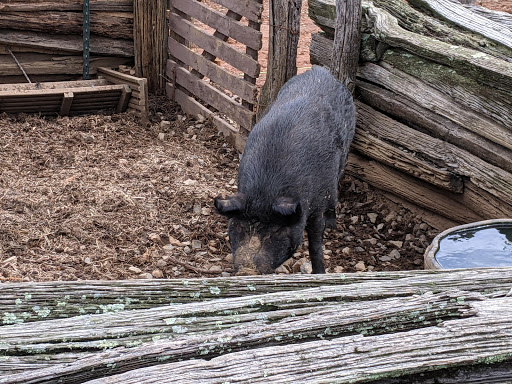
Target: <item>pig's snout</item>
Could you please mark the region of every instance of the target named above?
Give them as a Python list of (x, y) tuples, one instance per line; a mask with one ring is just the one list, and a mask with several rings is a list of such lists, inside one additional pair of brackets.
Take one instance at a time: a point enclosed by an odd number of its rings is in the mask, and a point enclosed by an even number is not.
[(258, 237), (252, 236), (248, 243), (240, 246), (237, 250), (234, 257), (236, 275), (246, 275), (269, 274), (274, 272), (270, 260), (262, 251), (262, 242)]

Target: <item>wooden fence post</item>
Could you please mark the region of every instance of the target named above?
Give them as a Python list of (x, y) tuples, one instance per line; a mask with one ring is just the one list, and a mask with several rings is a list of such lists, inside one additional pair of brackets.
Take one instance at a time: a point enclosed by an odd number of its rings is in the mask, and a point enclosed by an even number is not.
[(134, 0), (134, 26), (135, 74), (138, 77), (143, 77), (147, 78), (149, 91), (155, 91), (164, 88), (165, 82), (164, 77), (166, 65), (167, 53), (167, 38), (168, 32), (166, 14), (167, 2), (163, 0)]
[(362, 7), (361, 0), (336, 0), (336, 17), (334, 41), (331, 64), (331, 73), (346, 85), (349, 90), (353, 93), (355, 88), (355, 80), (359, 57), (361, 33), (361, 23)]
[(297, 72), (296, 62), (298, 42), (300, 34), (300, 16), (302, 0), (270, 0), (269, 5), (269, 38), (268, 61), (266, 80), (261, 90), (257, 110), (257, 120), (261, 117), (267, 107), (276, 98), (277, 94), (286, 81), (295, 75)]

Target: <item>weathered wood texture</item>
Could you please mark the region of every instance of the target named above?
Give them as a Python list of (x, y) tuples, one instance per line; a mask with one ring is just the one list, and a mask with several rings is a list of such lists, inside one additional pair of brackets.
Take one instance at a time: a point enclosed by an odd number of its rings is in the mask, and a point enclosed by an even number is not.
[[(486, 23), (482, 16), (476, 16), (472, 10), (449, 0), (415, 0), (410, 2), (415, 8), (400, 0), (363, 1), (363, 14), (361, 51), (356, 93), (358, 112), (357, 130), (352, 148), (355, 152), (348, 171), (376, 186), (459, 223), (510, 216), (512, 212), (512, 51), (509, 41), (508, 28), (497, 21)], [(310, 52), (312, 63), (332, 66), (335, 0), (309, 0), (310, 14), (325, 32), (313, 35)]]
[(461, 374), (468, 375), (468, 382), (492, 367), (506, 378), (512, 377), (512, 328), (509, 320), (512, 315), (512, 269), (476, 269), (472, 270), (419, 271), (355, 274), (264, 276), (206, 279), (144, 281), (19, 283), (2, 285), (0, 301), (0, 383), (73, 383), (90, 381), (98, 383), (283, 382), (383, 383), (385, 379), (429, 383), (432, 377), (447, 379), (438, 383), (449, 383)]
[(336, 15), (334, 41), (332, 52), (331, 67), (331, 73), (337, 78), (354, 94), (356, 83), (356, 75), (359, 58), (361, 31), (361, 0), (336, 0)]
[(135, 75), (138, 77), (143, 77), (148, 79), (148, 87), (149, 91), (153, 92), (164, 88), (165, 81), (164, 78), (167, 55), (167, 49), (166, 45), (167, 35), (167, 23), (166, 18), (167, 2), (159, 0), (134, 0), (134, 23), (133, 34), (135, 57)]
[(286, 81), (298, 73), (296, 63), (298, 42), (300, 34), (300, 19), (302, 4), (302, 0), (274, 0), (269, 2), (269, 30), (267, 72), (266, 80), (261, 90), (258, 104), (257, 119), (261, 118), (265, 112), (266, 108), (275, 100), (279, 91)]
[[(228, 10), (224, 15), (207, 3), (203, 3), (192, 0), (170, 0), (169, 20), (170, 36), (168, 42), (168, 49), (170, 58), (167, 62), (166, 77), (168, 82), (165, 88), (170, 99), (178, 102), (187, 113), (210, 119), (237, 149), (242, 150), (245, 142), (246, 134), (253, 126), (255, 118), (253, 107), (257, 94), (255, 83), (260, 71), (257, 53), (262, 43), (262, 36), (259, 30), (261, 22), (262, 4), (257, 0), (241, 2), (234, 0), (213, 0)], [(243, 50), (227, 41), (230, 37), (243, 46)], [(227, 69), (224, 63), (239, 71), (238, 75)], [(247, 20), (244, 24), (241, 20), (244, 16)]]

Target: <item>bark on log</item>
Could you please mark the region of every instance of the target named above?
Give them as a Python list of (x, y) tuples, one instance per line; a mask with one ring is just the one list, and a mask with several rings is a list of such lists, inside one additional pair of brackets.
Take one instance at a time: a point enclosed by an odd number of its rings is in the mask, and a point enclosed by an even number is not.
[(296, 61), (298, 41), (300, 34), (300, 21), (302, 0), (270, 0), (269, 19), (268, 63), (266, 80), (260, 92), (257, 109), (257, 121), (262, 117), (267, 107), (273, 102), (284, 83), (297, 73)]

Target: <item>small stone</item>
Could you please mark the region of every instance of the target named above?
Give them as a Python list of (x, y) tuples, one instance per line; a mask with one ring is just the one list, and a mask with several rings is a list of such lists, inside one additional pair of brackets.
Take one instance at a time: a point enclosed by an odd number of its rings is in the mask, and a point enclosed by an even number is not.
[(372, 245), (376, 245), (377, 243), (377, 239), (373, 238), (368, 238), (370, 239), (366, 239), (363, 241)]
[(384, 262), (392, 260), (391, 259), (391, 257), (389, 256), (383, 256), (379, 257), (379, 260)]
[(356, 271), (362, 272), (366, 270), (366, 267), (363, 261), (359, 261), (355, 266)]
[(171, 126), (171, 122), (167, 120), (162, 120), (160, 123), (160, 127), (165, 130), (169, 129)]
[(189, 254), (191, 252), (191, 248), (189, 246), (185, 246), (183, 249), (183, 251), (187, 254)]
[(387, 222), (389, 222), (395, 219), (396, 215), (396, 213), (395, 212), (391, 212), (383, 219)]
[(312, 272), (312, 266), (310, 262), (306, 262), (302, 264), (300, 268), (300, 272), (304, 274), (311, 274)]
[(334, 269), (334, 273), (342, 273), (344, 272), (344, 268), (341, 266), (336, 266)]
[(162, 141), (165, 140), (165, 133), (161, 132), (158, 134), (158, 139)]
[(425, 231), (428, 229), (428, 224), (424, 223), (421, 223), (419, 227), (420, 230)]
[(399, 251), (395, 249), (393, 250), (389, 253), (389, 257), (391, 257), (393, 259), (399, 259), (400, 257), (401, 256)]
[(223, 259), (227, 262), (232, 263), (233, 261), (233, 255), (231, 254), (229, 254)]
[(308, 258), (304, 257), (303, 257), (296, 261), (295, 261), (291, 268), (293, 273), (297, 273), (301, 271), (301, 267), (303, 264), (308, 262)]
[(161, 243), (161, 239), (159, 235), (155, 233), (150, 233), (149, 235), (149, 239), (153, 242), (159, 244)]
[(192, 248), (196, 250), (200, 249), (202, 248), (202, 244), (200, 240), (192, 240)]
[(221, 273), (221, 276), (224, 277), (230, 277), (231, 275), (231, 273), (227, 272), (225, 272), (225, 271)]
[(173, 245), (174, 246), (180, 246), (182, 245), (180, 241), (171, 236), (169, 236), (169, 244)]
[(175, 248), (175, 246), (170, 244), (166, 244), (168, 245), (163, 246), (164, 251), (167, 252), (172, 252)]
[(222, 271), (222, 267), (218, 265), (214, 265), (209, 268), (210, 273), (211, 272), (216, 273), (221, 273)]
[(189, 179), (188, 179), (183, 182), (183, 185), (188, 186), (196, 185), (198, 183), (197, 180)]
[(379, 231), (382, 230), (384, 228), (384, 224), (383, 223), (379, 223), (381, 224), (378, 224), (376, 228), (378, 232)]
[(405, 237), (405, 241), (410, 241), (414, 240), (414, 236), (411, 234), (407, 234)]
[(199, 204), (194, 204), (193, 209), (193, 213), (196, 214), (200, 214), (201, 212), (201, 205)]
[(368, 213), (367, 215), (369, 218), (371, 223), (375, 223), (378, 215), (377, 213)]
[(153, 277), (151, 273), (141, 273), (138, 277), (138, 278), (143, 279), (152, 279)]
[(128, 268), (131, 272), (136, 273), (138, 274), (142, 272), (142, 270), (134, 266), (131, 266)]
[(345, 247), (342, 249), (342, 253), (346, 255), (350, 254), (351, 253), (351, 249), (349, 247)]
[(155, 269), (154, 271), (153, 269), (152, 276), (155, 278), (163, 278), (163, 274), (161, 270), (157, 269)]
[(352, 216), (350, 220), (351, 220), (352, 224), (356, 224), (359, 220), (359, 216)]
[(368, 271), (373, 271), (375, 267), (372, 265), (370, 265), (367, 267)]
[(354, 250), (357, 252), (364, 252), (365, 250), (364, 248), (357, 246), (359, 247), (355, 247)]
[(416, 259), (413, 262), (413, 264), (419, 266), (419, 265), (423, 265), (424, 261), (423, 259), (418, 259), (420, 258)]
[(403, 242), (401, 241), (389, 241), (388, 243), (398, 248), (402, 248), (403, 246)]
[[(91, 264), (91, 260), (90, 257), (86, 257), (84, 260), (84, 263), (89, 265)], [(6, 261), (7, 263), (7, 260)]]
[(278, 274), (289, 274), (290, 272), (288, 268), (284, 265), (282, 265), (275, 269), (275, 273)]
[(203, 122), (205, 121), (205, 117), (202, 115), (197, 115), (197, 119), (199, 122)]
[(159, 268), (163, 268), (167, 266), (167, 262), (165, 260), (161, 259), (159, 260), (158, 260), (156, 264)]
[(203, 207), (201, 210), (201, 214), (204, 216), (209, 216), (211, 212), (211, 209), (207, 207)]

